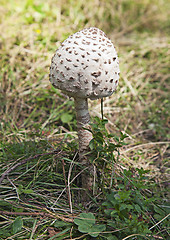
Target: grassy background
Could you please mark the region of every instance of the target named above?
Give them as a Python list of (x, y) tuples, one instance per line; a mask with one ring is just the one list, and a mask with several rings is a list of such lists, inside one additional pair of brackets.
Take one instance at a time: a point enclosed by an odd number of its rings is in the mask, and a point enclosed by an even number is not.
[[(116, 93), (104, 100), (104, 114), (109, 121), (108, 130), (115, 135), (122, 131), (128, 133), (127, 145), (121, 151), (121, 162), (127, 166), (141, 167), (151, 170), (150, 174), (161, 187), (166, 184), (168, 173), (169, 116), (169, 55), (169, 37), (168, 0), (121, 0), (117, 1), (109, 0), (68, 0), (57, 1), (51, 0), (47, 1), (39, 0), (12, 1), (0, 0), (0, 96), (0, 172), (4, 173), (7, 169), (23, 159), (39, 154), (44, 154), (61, 146), (61, 141), (65, 144), (69, 151), (62, 154), (68, 163), (72, 160), (77, 140), (75, 114), (73, 101), (51, 86), (48, 77), (51, 57), (62, 41), (75, 32), (85, 27), (95, 26), (105, 31), (116, 47), (119, 57), (121, 74), (120, 83)], [(64, 187), (63, 173), (57, 173), (56, 169), (61, 168), (56, 157), (48, 155), (43, 155), (32, 160), (28, 163), (17, 168), (16, 172), (10, 175), (12, 179), (6, 178), (3, 182), (1, 199), (19, 210), (32, 208), (36, 204), (36, 209), (50, 206), (54, 211), (58, 208), (68, 209), (65, 195), (58, 207), (56, 201)], [(100, 116), (100, 100), (89, 102), (91, 116)], [(24, 234), (33, 234), (27, 239), (32, 239), (35, 232), (38, 240), (43, 231), (33, 231), (31, 224), (23, 230)], [(48, 227), (48, 221), (43, 219), (40, 225), (44, 226), (43, 239), (49, 234)], [(15, 219), (10, 217), (5, 219), (10, 223)], [(8, 205), (5, 210), (12, 209)], [(31, 194), (26, 198), (24, 194)]]

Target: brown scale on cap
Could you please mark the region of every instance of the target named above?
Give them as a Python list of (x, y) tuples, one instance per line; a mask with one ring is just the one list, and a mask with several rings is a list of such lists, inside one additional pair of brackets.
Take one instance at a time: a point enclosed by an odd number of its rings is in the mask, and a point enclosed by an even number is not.
[(66, 66), (65, 65), (66, 70), (70, 70), (70, 67)]
[(97, 77), (101, 75), (101, 74), (100, 70), (99, 72), (95, 72), (91, 73), (91, 75), (97, 78)]

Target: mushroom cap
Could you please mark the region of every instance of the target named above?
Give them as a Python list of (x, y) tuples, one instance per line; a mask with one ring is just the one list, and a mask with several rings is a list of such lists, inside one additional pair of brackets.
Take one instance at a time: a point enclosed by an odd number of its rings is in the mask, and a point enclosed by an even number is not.
[(104, 32), (97, 28), (91, 27), (82, 30), (68, 37), (61, 45), (57, 50), (52, 58), (50, 69), (50, 81), (54, 87), (58, 88), (64, 92), (69, 96), (73, 97), (84, 98), (96, 99), (105, 97), (111, 95), (115, 90), (118, 84), (119, 76), (119, 63), (116, 51), (110, 39), (107, 38)]

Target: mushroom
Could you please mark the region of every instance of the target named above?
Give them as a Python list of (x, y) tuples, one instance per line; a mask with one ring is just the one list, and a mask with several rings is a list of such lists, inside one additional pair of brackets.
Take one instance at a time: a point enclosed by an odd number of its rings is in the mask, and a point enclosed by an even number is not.
[(88, 164), (87, 154), (89, 150), (89, 143), (92, 138), (91, 132), (85, 129), (89, 128), (90, 118), (88, 110), (88, 98), (92, 100), (109, 96), (114, 92), (118, 84), (119, 76), (119, 63), (116, 51), (110, 39), (107, 38), (104, 32), (99, 29), (94, 27), (86, 28), (68, 37), (57, 50), (52, 58), (50, 69), (50, 81), (54, 87), (61, 90), (70, 97), (74, 97), (77, 120), (77, 126), (79, 142), (79, 159), (84, 164)]

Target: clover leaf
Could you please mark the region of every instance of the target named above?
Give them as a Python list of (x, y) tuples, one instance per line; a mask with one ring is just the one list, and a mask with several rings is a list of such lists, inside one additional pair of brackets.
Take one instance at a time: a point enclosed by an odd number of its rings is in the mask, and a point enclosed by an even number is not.
[(100, 233), (106, 229), (106, 226), (101, 224), (102, 225), (99, 225), (95, 224), (95, 216), (91, 213), (81, 213), (75, 220), (74, 218), (74, 222), (77, 226), (78, 224), (78, 230), (83, 233), (87, 233), (91, 236), (93, 237), (97, 237), (99, 234)]

